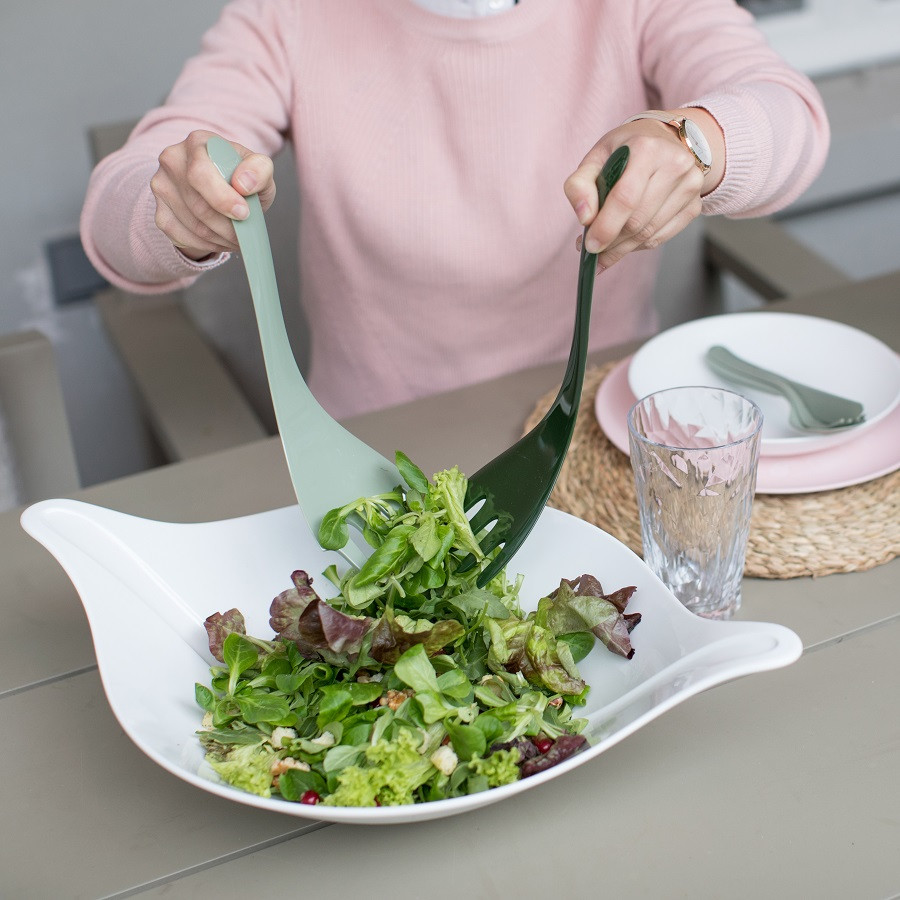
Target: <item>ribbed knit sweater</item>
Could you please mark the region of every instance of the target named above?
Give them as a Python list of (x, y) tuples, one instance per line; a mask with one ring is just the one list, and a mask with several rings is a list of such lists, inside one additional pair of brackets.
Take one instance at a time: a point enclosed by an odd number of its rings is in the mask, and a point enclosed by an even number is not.
[[(187, 63), (164, 106), (146, 115), (122, 150), (103, 160), (91, 178), (82, 218), (83, 242), (92, 262), (107, 279), (133, 292), (167, 291), (186, 286), (211, 264), (193, 264), (177, 251), (154, 224), (155, 202), (149, 186), (161, 150), (203, 127), (271, 156), (289, 139), (296, 154), (300, 195), (299, 260), (301, 302), (311, 327), (309, 385), (326, 408), (339, 417), (367, 411), (564, 357), (571, 341), (578, 263), (575, 240), (581, 229), (563, 193), (563, 182), (601, 135), (643, 109), (702, 106), (716, 117), (726, 137), (726, 173), (719, 187), (704, 199), (704, 214), (767, 215), (794, 200), (818, 174), (827, 151), (828, 127), (819, 97), (808, 79), (787, 66), (768, 46), (749, 15), (729, 0), (526, 0), (509, 11), (483, 18), (459, 19), (436, 15), (407, 0), (234, 0), (203, 39), (201, 52)], [(650, 298), (657, 265), (656, 251), (634, 252), (597, 277), (590, 346), (608, 345), (652, 333), (656, 322)]]

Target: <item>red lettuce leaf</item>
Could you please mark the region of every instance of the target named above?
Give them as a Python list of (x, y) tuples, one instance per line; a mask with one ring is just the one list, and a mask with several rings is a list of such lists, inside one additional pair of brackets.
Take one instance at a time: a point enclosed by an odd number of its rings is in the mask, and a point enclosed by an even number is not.
[(556, 634), (567, 633), (580, 630), (590, 630), (611, 651), (629, 659), (635, 654), (630, 639), (630, 633), (641, 620), (641, 613), (624, 614), (627, 604), (636, 590), (635, 586), (624, 587), (608, 595), (604, 593), (601, 583), (592, 575), (586, 574), (576, 579), (562, 579), (559, 588), (542, 601), (543, 608), (539, 606), (539, 614)]
[(557, 765), (566, 759), (580, 752), (588, 747), (587, 739), (582, 735), (561, 734), (546, 752), (523, 761), (520, 766), (521, 777), (524, 778), (546, 770)]
[(297, 621), (295, 644), (303, 656), (314, 657), (319, 651), (326, 650), (352, 657), (358, 654), (364, 637), (371, 628), (372, 619), (367, 617), (359, 618), (348, 615), (336, 610), (324, 601), (317, 599), (308, 605)]
[(299, 635), (296, 631), (297, 622), (300, 616), (309, 604), (314, 600), (319, 600), (318, 595), (312, 587), (312, 580), (305, 571), (297, 570), (292, 573), (291, 577), (294, 587), (281, 593), (273, 599), (270, 608), (270, 626), (278, 637), (285, 640), (297, 640)]
[(223, 653), (223, 644), (229, 634), (236, 633), (246, 636), (246, 630), (244, 616), (237, 608), (233, 608), (223, 613), (215, 613), (211, 615), (203, 622), (208, 635), (209, 649), (214, 658), (220, 662), (224, 662)]
[(304, 657), (315, 658), (324, 650), (351, 656), (359, 652), (363, 638), (372, 626), (371, 618), (359, 618), (342, 613), (318, 597), (306, 572), (298, 570), (291, 575), (294, 587), (283, 592), (274, 599), (270, 607), (270, 624), (278, 639), (293, 642)]

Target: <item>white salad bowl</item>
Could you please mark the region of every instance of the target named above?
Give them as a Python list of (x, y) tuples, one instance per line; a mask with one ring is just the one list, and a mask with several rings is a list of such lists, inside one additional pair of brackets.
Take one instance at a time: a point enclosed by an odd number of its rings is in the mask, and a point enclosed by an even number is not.
[(246, 617), (248, 633), (269, 638), (268, 611), (272, 598), (291, 585), (290, 574), (298, 568), (310, 572), (322, 597), (334, 596), (332, 584), (319, 574), (338, 557), (319, 547), (296, 506), (229, 520), (180, 525), (144, 519), (72, 500), (48, 500), (29, 507), (22, 516), (22, 527), (54, 555), (77, 588), (89, 620), (101, 679), (110, 705), (126, 734), (157, 764), (196, 787), (246, 805), (321, 821), (374, 824), (413, 822), (457, 814), (505, 799), (585, 764), (672, 707), (705, 689), (737, 677), (784, 666), (798, 659), (803, 646), (794, 631), (772, 623), (706, 621), (688, 612), (632, 551), (597, 527), (548, 507), (506, 571), (525, 575), (521, 603), (528, 610), (566, 578), (595, 574), (607, 592), (636, 584), (627, 612), (641, 612), (642, 620), (631, 635), (635, 653), (631, 661), (611, 653), (599, 644), (578, 666), (591, 689), (586, 708), (588, 749), (550, 769), (518, 782), (469, 796), (407, 806), (368, 808), (311, 806), (248, 794), (221, 782), (204, 761), (204, 752), (195, 734), (204, 713), (194, 701), (194, 682), (208, 683), (210, 657), (203, 620), (212, 613), (238, 606)]

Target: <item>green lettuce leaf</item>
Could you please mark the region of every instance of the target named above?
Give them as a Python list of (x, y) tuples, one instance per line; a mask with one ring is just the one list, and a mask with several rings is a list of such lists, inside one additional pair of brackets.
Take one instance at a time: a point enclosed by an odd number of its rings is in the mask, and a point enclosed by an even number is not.
[(465, 512), (465, 498), (468, 484), (468, 480), (457, 467), (436, 473), (433, 477), (432, 497), (443, 506), (447, 513), (448, 521), (455, 529), (455, 543), (463, 551), (471, 554), (478, 560), (484, 559), (484, 554), (472, 530)]
[(579, 676), (568, 647), (565, 643), (560, 643), (549, 629), (540, 626), (533, 620), (519, 620), (512, 618), (503, 621), (488, 618), (486, 622), (491, 640), (487, 661), (488, 668), (495, 672), (503, 671), (521, 673), (528, 682), (553, 692), (568, 695), (580, 695), (587, 685)]
[(271, 769), (274, 752), (269, 745), (258, 742), (254, 744), (241, 744), (233, 745), (223, 760), (207, 755), (208, 763), (224, 780), (233, 786), (265, 798), (271, 797), (272, 776)]

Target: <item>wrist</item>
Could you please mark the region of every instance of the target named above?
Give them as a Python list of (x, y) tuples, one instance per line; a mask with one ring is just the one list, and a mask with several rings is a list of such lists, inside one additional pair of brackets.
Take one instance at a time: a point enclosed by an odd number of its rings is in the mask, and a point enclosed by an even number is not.
[(716, 188), (724, 175), (725, 161), (725, 144), (723, 132), (714, 117), (701, 107), (687, 107), (669, 110), (648, 110), (630, 117), (622, 124), (626, 124), (645, 119), (658, 121), (663, 125), (670, 128), (672, 132), (692, 155), (697, 166), (705, 176), (701, 194), (706, 195)]
[(213, 251), (193, 250), (189, 248), (182, 247), (173, 243), (173, 246), (178, 254), (185, 258), (189, 263), (201, 264), (215, 258), (218, 254)]

